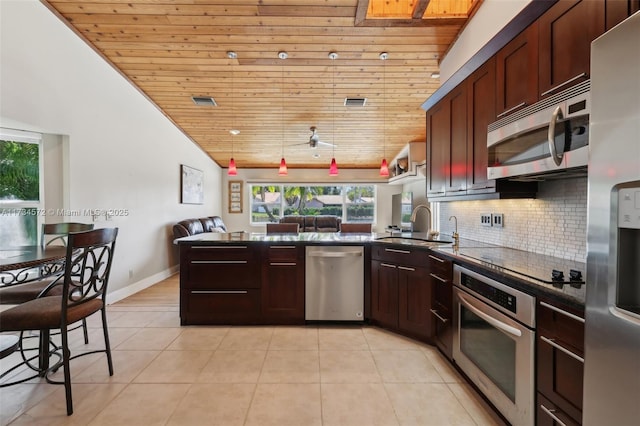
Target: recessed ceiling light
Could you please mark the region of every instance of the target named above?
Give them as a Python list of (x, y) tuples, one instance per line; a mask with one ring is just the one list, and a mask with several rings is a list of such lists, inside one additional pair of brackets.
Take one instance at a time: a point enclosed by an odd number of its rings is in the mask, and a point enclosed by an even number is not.
[(236, 129), (233, 129), (229, 130), (229, 132), (230, 134), (235, 136), (236, 135), (240, 134), (240, 130)]
[(214, 98), (210, 97), (200, 96), (192, 96), (192, 100), (196, 105), (201, 106), (217, 106), (217, 104), (214, 99)]
[(431, 74), (431, 78), (437, 79), (435, 78), (440, 78), (440, 73), (438, 72), (432, 72)]

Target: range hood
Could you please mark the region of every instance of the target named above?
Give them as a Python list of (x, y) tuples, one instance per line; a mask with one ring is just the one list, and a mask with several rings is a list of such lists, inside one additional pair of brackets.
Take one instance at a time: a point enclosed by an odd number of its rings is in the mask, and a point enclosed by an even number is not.
[(408, 183), (417, 180), (422, 180), (426, 178), (426, 142), (409, 142), (394, 158), (390, 163), (389, 167), (390, 175), (387, 183), (398, 185)]

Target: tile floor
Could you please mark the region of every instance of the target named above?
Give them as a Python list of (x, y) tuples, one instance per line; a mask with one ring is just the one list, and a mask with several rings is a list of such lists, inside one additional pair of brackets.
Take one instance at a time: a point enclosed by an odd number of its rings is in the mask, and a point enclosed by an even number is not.
[[(0, 389), (0, 424), (23, 425), (248, 425), (308, 426), (313, 425), (501, 425), (501, 421), (448, 364), (433, 347), (399, 336), (378, 328), (365, 326), (251, 327), (179, 327), (178, 280), (177, 275), (109, 307), (108, 315), (115, 374), (109, 378), (104, 354), (89, 355), (71, 362), (75, 414), (66, 417), (64, 388), (38, 380)], [(80, 331), (74, 331), (72, 353), (101, 346), (100, 320), (97, 316), (90, 321), (90, 344), (84, 346)], [(2, 371), (15, 358), (2, 359)]]

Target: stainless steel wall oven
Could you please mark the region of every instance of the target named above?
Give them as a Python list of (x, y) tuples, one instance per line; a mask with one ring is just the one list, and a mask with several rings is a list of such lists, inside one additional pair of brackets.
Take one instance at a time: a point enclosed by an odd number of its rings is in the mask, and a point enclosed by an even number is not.
[(535, 298), (475, 272), (454, 264), (454, 332), (453, 355), (454, 361), (512, 425), (534, 425), (534, 400)]

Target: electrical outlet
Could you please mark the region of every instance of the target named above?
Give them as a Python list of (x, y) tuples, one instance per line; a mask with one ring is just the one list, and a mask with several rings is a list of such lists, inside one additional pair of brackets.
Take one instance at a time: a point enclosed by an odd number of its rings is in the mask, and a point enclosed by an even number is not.
[(492, 217), (492, 226), (497, 227), (503, 227), (504, 225), (504, 216), (503, 214), (499, 214), (495, 213), (491, 215)]
[(488, 227), (492, 226), (492, 215), (490, 214), (481, 214), (480, 222), (482, 226), (486, 226)]

